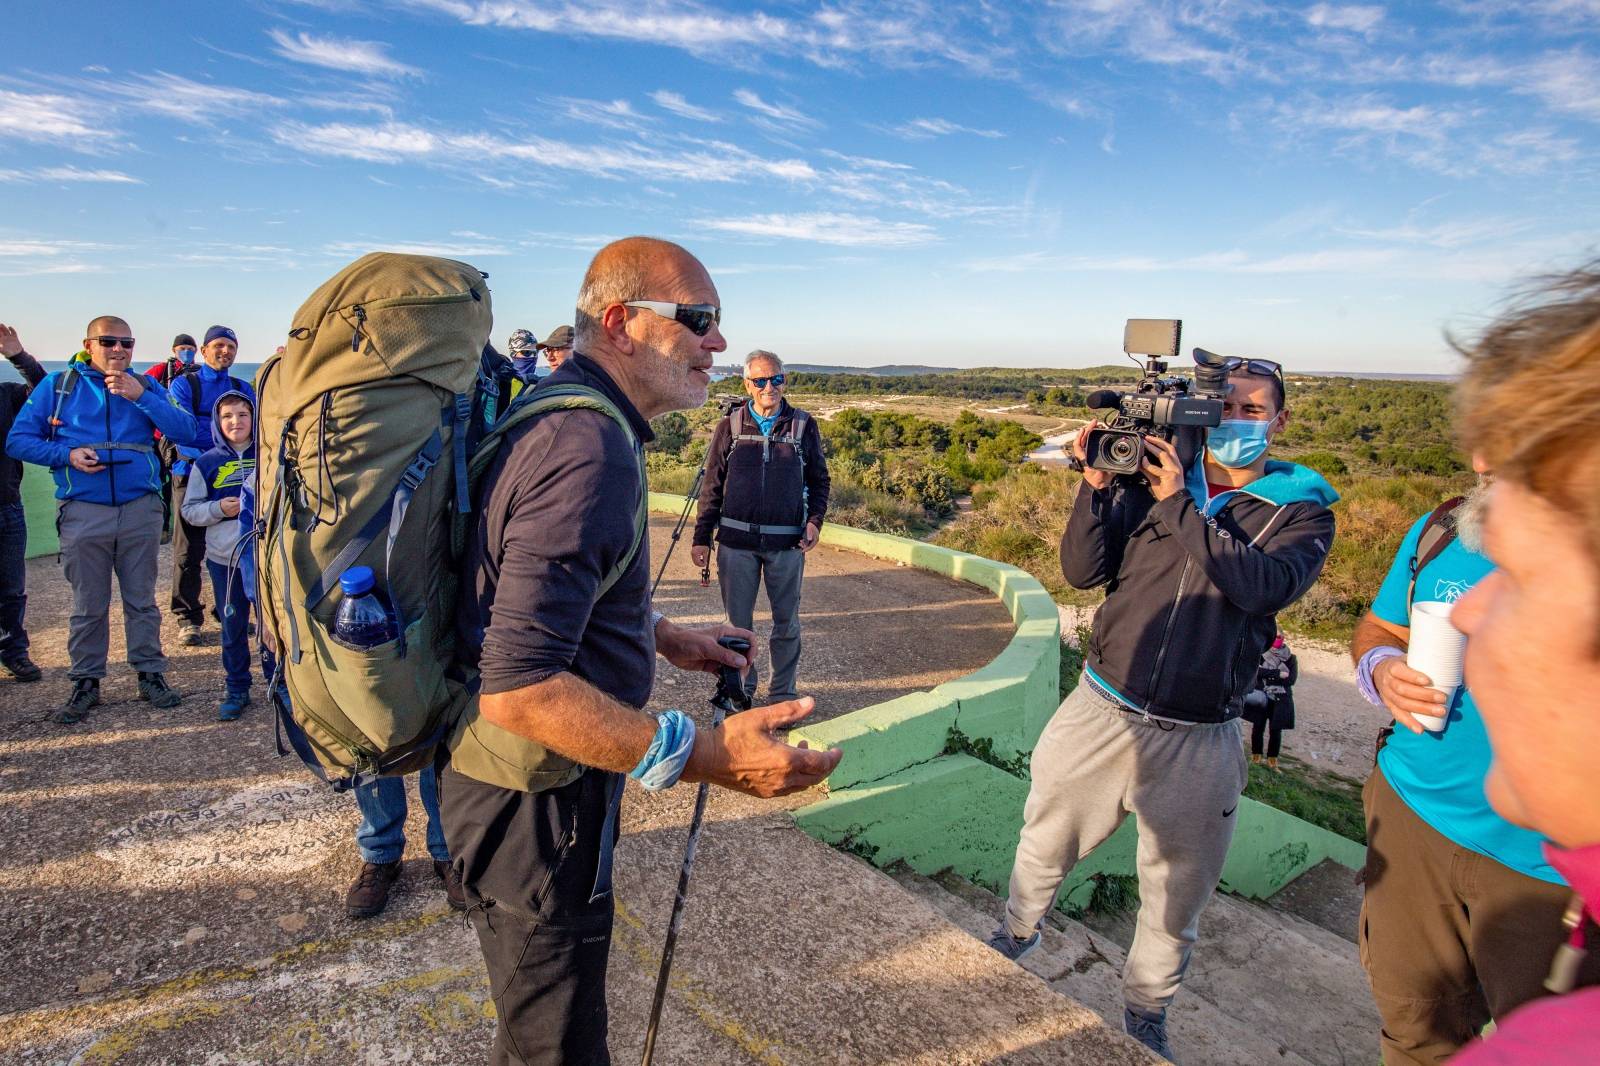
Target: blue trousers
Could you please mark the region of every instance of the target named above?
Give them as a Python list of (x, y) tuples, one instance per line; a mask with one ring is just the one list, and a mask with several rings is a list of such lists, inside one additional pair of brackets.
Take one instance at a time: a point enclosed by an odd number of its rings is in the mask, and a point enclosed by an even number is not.
[(24, 617), (26, 602), (26, 566), (25, 561), (27, 534), (25, 514), (22, 504), (0, 505), (0, 662), (24, 656), (30, 646), (24, 626)]
[[(385, 777), (353, 790), (363, 820), (355, 835), (363, 862), (382, 864), (398, 861), (403, 854), (408, 803), (404, 779), (399, 777)], [(430, 765), (419, 773), (419, 790), (427, 819), (426, 842), (431, 858), (440, 861), (450, 861), (450, 854), (440, 822), (437, 782), (434, 768)]]
[(216, 609), (222, 631), (222, 659), (227, 678), (226, 685), (228, 693), (248, 693), (251, 686), (251, 659), (248, 632), (251, 610), (238, 569), (207, 559), (205, 563), (211, 579)]

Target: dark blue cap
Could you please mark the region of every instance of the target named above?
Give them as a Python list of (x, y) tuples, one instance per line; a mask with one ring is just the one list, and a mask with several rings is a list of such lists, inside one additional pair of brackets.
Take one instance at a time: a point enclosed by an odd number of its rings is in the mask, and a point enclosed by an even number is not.
[(208, 344), (219, 338), (225, 338), (237, 344), (237, 337), (234, 331), (228, 327), (221, 325), (213, 325), (206, 331), (204, 344)]
[(346, 596), (354, 596), (363, 594), (370, 591), (374, 585), (374, 575), (372, 569), (367, 566), (360, 565), (351, 567), (344, 571), (340, 578), (341, 589)]

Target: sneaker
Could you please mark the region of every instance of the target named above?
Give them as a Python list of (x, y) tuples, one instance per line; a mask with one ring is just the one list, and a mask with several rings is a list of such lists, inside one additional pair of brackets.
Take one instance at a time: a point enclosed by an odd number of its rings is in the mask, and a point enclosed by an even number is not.
[(250, 693), (246, 692), (229, 692), (221, 702), (218, 709), (218, 721), (235, 721), (241, 716), (243, 709), (251, 703)]
[(74, 724), (86, 717), (90, 709), (99, 703), (99, 680), (91, 678), (81, 678), (76, 680), (71, 696), (51, 717), (51, 721), (60, 724)]
[(34, 682), (40, 680), (42, 676), (42, 670), (24, 653), (12, 658), (0, 661), (0, 665), (14, 677), (18, 682)]
[(1175, 1061), (1167, 1035), (1165, 1010), (1152, 1014), (1125, 1007), (1123, 1025), (1126, 1033), (1156, 1054), (1170, 1061)]
[(178, 706), (182, 701), (182, 695), (168, 685), (162, 673), (139, 671), (138, 676), (139, 699), (150, 701), (155, 708), (168, 709)]
[(401, 862), (397, 861), (381, 864), (364, 862), (360, 874), (348, 891), (345, 902), (345, 910), (348, 917), (358, 919), (376, 916), (385, 908), (391, 888), (401, 874)]
[(1003, 924), (992, 933), (987, 942), (989, 946), (1012, 961), (1017, 962), (1040, 945), (1043, 933), (1037, 928), (1031, 936), (1025, 939), (1019, 939), (1011, 935)]
[(193, 623), (187, 623), (180, 626), (178, 640), (179, 644), (185, 646), (201, 646), (204, 640), (201, 626)]
[(433, 860), (433, 869), (436, 875), (443, 883), (449, 905), (453, 910), (464, 911), (468, 908), (464, 892), (464, 887), (459, 874), (450, 861)]

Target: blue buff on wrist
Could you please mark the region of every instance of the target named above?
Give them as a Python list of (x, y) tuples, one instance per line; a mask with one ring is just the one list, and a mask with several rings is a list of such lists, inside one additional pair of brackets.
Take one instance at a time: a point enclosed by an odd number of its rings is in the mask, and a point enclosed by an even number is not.
[(693, 749), (696, 732), (694, 721), (678, 709), (665, 711), (658, 719), (658, 728), (649, 748), (640, 762), (629, 774), (648, 790), (655, 791), (668, 788), (677, 783), (686, 766)]

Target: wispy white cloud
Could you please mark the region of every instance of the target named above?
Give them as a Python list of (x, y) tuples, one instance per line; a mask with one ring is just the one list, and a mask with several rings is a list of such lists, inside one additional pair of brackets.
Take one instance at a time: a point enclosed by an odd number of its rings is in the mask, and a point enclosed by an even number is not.
[(755, 113), (753, 121), (778, 129), (820, 128), (821, 123), (790, 106), (767, 101), (750, 89), (742, 88), (733, 92), (734, 99), (740, 104)]
[(713, 123), (722, 121), (721, 116), (710, 110), (689, 103), (682, 94), (666, 90), (659, 90), (650, 94), (652, 100), (663, 109), (688, 119)]
[(1533, 224), (1527, 219), (1490, 217), (1459, 219), (1423, 225), (1411, 220), (1399, 225), (1386, 227), (1333, 226), (1333, 230), (1343, 235), (1386, 243), (1413, 244), (1445, 249), (1451, 249), (1489, 242), (1503, 241), (1529, 229)]
[(200, 82), (165, 72), (159, 72), (123, 79), (98, 81), (93, 84), (99, 92), (142, 112), (160, 115), (190, 123), (205, 124), (224, 118), (255, 113), (285, 106), (286, 100), (277, 96), (236, 87)]
[(371, 125), (336, 123), (313, 125), (290, 120), (272, 127), (271, 136), (279, 143), (312, 154), (388, 164), (411, 162), (481, 166), (484, 162), (505, 161), (527, 163), (600, 177), (716, 183), (768, 179), (806, 181), (818, 178), (818, 172), (803, 160), (764, 158), (732, 144), (710, 142), (685, 149), (570, 142), (538, 137), (515, 140), (484, 132), (436, 132), (415, 125), (393, 122)]
[(1306, 21), (1312, 26), (1321, 29), (1350, 31), (1365, 34), (1370, 33), (1382, 23), (1386, 13), (1384, 7), (1372, 5), (1338, 5), (1327, 3), (1317, 3), (1305, 12)]
[(938, 239), (936, 232), (926, 224), (889, 221), (861, 215), (819, 212), (794, 214), (771, 213), (735, 218), (708, 219), (700, 223), (703, 228), (750, 237), (798, 240), (842, 246), (906, 247), (931, 243)]
[(324, 246), (324, 253), (340, 257), (360, 256), (374, 251), (385, 251), (409, 254), (436, 256), (465, 260), (477, 258), (505, 256), (515, 254), (513, 249), (499, 243), (471, 243), (373, 240), (335, 242)]
[(314, 35), (303, 31), (294, 35), (280, 28), (268, 32), (276, 46), (274, 50), (278, 55), (296, 62), (343, 72), (380, 77), (416, 77), (422, 74), (421, 70), (393, 58), (388, 52), (389, 45), (380, 42)]
[(549, 102), (567, 119), (587, 126), (629, 130), (636, 130), (656, 120), (636, 111), (630, 102), (624, 99), (605, 101), (565, 97), (557, 97)]
[(60, 142), (79, 145), (110, 138), (112, 133), (100, 125), (92, 102), (80, 98), (54, 94), (35, 94), (0, 90), (0, 136), (35, 142)]
[(1001, 131), (985, 128), (976, 128), (956, 123), (948, 119), (923, 117), (913, 119), (895, 126), (888, 127), (886, 131), (895, 136), (910, 140), (923, 140), (955, 134), (965, 134), (987, 139), (999, 139), (1006, 135)]
[(735, 64), (756, 53), (794, 56), (828, 69), (863, 60), (902, 67), (942, 61), (985, 74), (1001, 70), (1012, 48), (1000, 38), (1005, 17), (968, 16), (963, 8), (934, 6), (923, 0), (835, 0), (810, 12), (786, 16), (760, 11), (732, 11), (694, 0), (668, 4), (659, 0), (594, 0), (584, 4), (554, 0), (406, 0), (410, 7), (437, 12), (467, 24), (577, 37), (620, 40), (673, 48)]
[(120, 184), (145, 184), (141, 179), (113, 170), (83, 169), (69, 165), (28, 170), (0, 169), (0, 182), (9, 183), (97, 183)]

